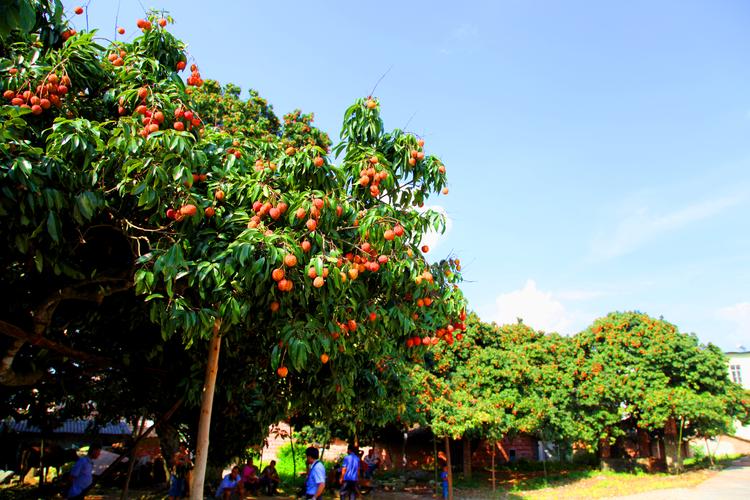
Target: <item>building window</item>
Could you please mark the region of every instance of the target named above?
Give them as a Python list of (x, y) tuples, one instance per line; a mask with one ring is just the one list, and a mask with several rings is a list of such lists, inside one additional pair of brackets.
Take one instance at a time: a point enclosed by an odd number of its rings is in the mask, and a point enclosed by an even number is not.
[(731, 377), (732, 381), (738, 384), (742, 384), (741, 371), (741, 366), (739, 365), (730, 365), (730, 369)]

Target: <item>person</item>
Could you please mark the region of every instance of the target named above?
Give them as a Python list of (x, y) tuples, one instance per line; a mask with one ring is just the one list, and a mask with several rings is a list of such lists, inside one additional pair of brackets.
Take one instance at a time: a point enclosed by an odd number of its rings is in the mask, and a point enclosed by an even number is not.
[(254, 464), (251, 456), (247, 461), (246, 465), (243, 466), (241, 475), (240, 494), (243, 495), (246, 490), (251, 492), (251, 494), (256, 495), (260, 485), (260, 479), (258, 476), (258, 469)]
[(366, 456), (365, 455), (364, 461), (367, 467), (364, 474), (365, 478), (370, 479), (372, 478), (376, 469), (378, 468), (380, 460), (378, 456), (375, 453), (375, 449), (371, 447)]
[(187, 496), (188, 478), (189, 474), (192, 468), (192, 463), (189, 452), (185, 443), (180, 443), (178, 451), (175, 452), (172, 459), (172, 467), (170, 481), (170, 488), (168, 492), (168, 496), (169, 500), (175, 500)]
[(93, 469), (94, 461), (100, 456), (101, 450), (101, 445), (97, 444), (92, 444), (89, 448), (87, 455), (78, 459), (71, 470), (69, 478), (71, 485), (67, 494), (67, 499), (72, 500), (83, 500), (93, 481)]
[(446, 500), (449, 498), (449, 480), (448, 467), (447, 465), (443, 467), (443, 471), (441, 472), (442, 486), (443, 499)]
[(280, 479), (275, 467), (276, 463), (275, 459), (270, 462), (262, 471), (260, 479), (260, 486), (265, 489), (267, 496), (273, 496), (276, 494)]
[(358, 487), (360, 458), (355, 445), (349, 444), (347, 449), (348, 453), (343, 461), (340, 482), (340, 499), (343, 500), (347, 499), (352, 500), (358, 496)]
[(233, 493), (239, 493), (241, 479), (239, 467), (235, 466), (231, 470), (231, 472), (224, 477), (218, 488), (215, 496), (224, 500), (229, 500)]
[(305, 488), (305, 498), (308, 500), (316, 500), (321, 498), (325, 489), (326, 475), (325, 466), (318, 460), (319, 456), (319, 452), (317, 448), (313, 447), (308, 447), (305, 453), (308, 467), (308, 471)]

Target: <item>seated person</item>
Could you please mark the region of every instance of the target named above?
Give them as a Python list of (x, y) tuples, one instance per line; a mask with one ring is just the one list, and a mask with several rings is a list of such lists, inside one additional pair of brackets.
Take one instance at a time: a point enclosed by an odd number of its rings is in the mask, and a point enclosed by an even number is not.
[(267, 495), (272, 496), (276, 494), (280, 479), (275, 467), (277, 461), (273, 460), (262, 471), (260, 479), (260, 486), (265, 489)]
[(364, 474), (365, 478), (370, 479), (373, 477), (375, 471), (378, 467), (380, 462), (380, 458), (376, 455), (374, 448), (370, 448), (367, 455), (365, 456), (364, 461), (367, 467)]
[(239, 493), (240, 474), (238, 466), (234, 466), (229, 474), (224, 477), (217, 491), (215, 496), (224, 500), (229, 500), (234, 493)]
[(248, 458), (246, 465), (243, 466), (241, 475), (240, 492), (243, 497), (246, 490), (252, 494), (256, 496), (260, 485), (260, 479), (258, 476), (258, 468), (253, 463), (253, 458)]

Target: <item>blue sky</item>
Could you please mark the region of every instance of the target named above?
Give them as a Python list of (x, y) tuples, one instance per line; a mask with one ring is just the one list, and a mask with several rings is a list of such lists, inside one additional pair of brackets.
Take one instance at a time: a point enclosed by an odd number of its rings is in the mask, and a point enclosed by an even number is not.
[[(144, 6), (168, 10), (177, 20), (171, 30), (187, 42), (203, 76), (258, 89), (280, 114), (298, 108), (316, 113), (316, 123), (335, 138), (345, 109), (355, 98), (367, 95), (380, 76), (391, 68), (377, 89), (387, 127), (404, 127), (425, 137), (429, 152), (441, 156), (448, 168), (450, 193), (433, 201), (448, 214), (452, 226), (433, 251), (436, 258), (453, 251), (463, 260), (469, 304), (486, 320), (511, 321), (520, 316), (536, 328), (574, 333), (609, 311), (637, 309), (666, 319), (726, 349), (750, 345), (750, 68), (750, 3), (739, 1), (662, 1), (596, 2), (592, 1), (402, 2), (312, 2), (141, 0)], [(88, 21), (110, 39), (114, 34), (117, 0), (91, 0)], [(138, 0), (121, 0), (118, 19), (132, 37), (143, 10)], [(82, 15), (73, 20), (83, 28)]]

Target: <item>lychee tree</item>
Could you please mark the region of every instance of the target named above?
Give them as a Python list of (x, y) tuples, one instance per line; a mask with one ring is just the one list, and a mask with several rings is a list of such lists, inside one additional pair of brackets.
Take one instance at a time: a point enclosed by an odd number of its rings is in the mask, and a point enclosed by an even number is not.
[[(451, 349), (442, 345), (428, 356), (424, 368), (415, 366), (413, 395), (419, 400), (418, 409), (436, 435), (446, 438), (464, 438), (464, 446), (468, 447), (471, 437), (483, 438), (494, 445), (505, 437), (522, 434), (531, 435), (543, 441), (561, 441), (574, 437), (575, 419), (571, 406), (572, 378), (565, 371), (566, 363), (562, 361), (570, 354), (570, 340), (557, 334), (537, 331), (521, 323), (499, 326), (493, 323), (484, 323), (472, 312), (466, 322), (466, 331)], [(470, 454), (464, 450), (464, 473), (470, 470)]]
[(598, 319), (588, 328), (574, 337), (574, 349), (569, 368), (575, 383), (574, 397), (580, 438), (595, 447), (601, 442), (608, 443), (626, 431), (621, 424), (627, 421), (638, 428), (664, 435), (668, 449), (668, 464), (671, 470), (680, 470), (682, 459), (680, 451), (683, 439), (694, 437), (710, 437), (731, 431), (734, 419), (748, 420), (748, 397), (740, 387), (729, 380), (726, 359), (718, 347), (711, 344), (702, 344), (694, 334), (681, 333), (675, 325), (639, 312), (615, 312)]
[[(179, 72), (189, 65), (184, 45), (166, 30), (172, 19), (154, 13), (136, 23), (142, 33), (130, 43), (99, 44), (96, 32), (77, 32), (64, 21), (59, 3), (33, 2), (40, 23), (0, 32), (0, 89), (5, 100), (0, 107), (0, 234), (4, 242), (4, 332), (15, 339), (3, 368), (4, 383), (23, 385), (39, 380), (39, 372), (25, 378), (12, 370), (13, 357), (31, 340), (45, 338), (60, 303), (77, 300), (99, 302), (121, 296), (150, 303), (150, 314), (165, 341), (178, 338), (188, 352), (209, 348), (209, 362), (195, 364), (183, 385), (188, 403), (202, 404), (193, 495), (202, 495), (212, 401), (222, 342), (229, 347), (234, 366), (241, 366), (243, 358), (266, 370), (267, 393), (298, 411), (322, 411), (321, 401), (332, 408), (361, 404), (355, 383), (365, 374), (374, 391), (365, 401), (387, 394), (382, 389), (399, 381), (397, 373), (404, 361), (442, 340), (448, 341), (463, 305), (457, 263), (451, 259), (428, 263), (420, 242), (426, 231), (443, 229), (443, 217), (431, 210), (417, 210), (430, 196), (445, 188), (445, 167), (438, 158), (426, 153), (423, 140), (399, 130), (387, 131), (380, 117), (380, 103), (373, 97), (359, 99), (346, 111), (340, 140), (330, 156), (330, 139), (312, 125), (313, 116), (296, 111), (279, 120), (255, 91), (244, 101), (237, 87), (204, 80), (194, 63), (184, 81)], [(194, 384), (200, 364), (207, 368), (204, 384)], [(245, 388), (243, 379), (223, 382)], [(226, 398), (243, 390), (228, 389)]]

